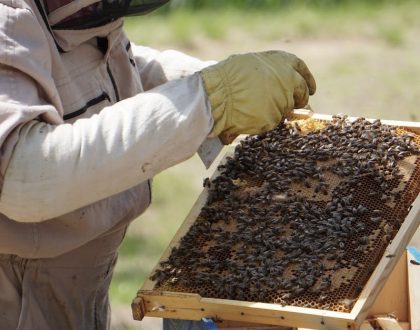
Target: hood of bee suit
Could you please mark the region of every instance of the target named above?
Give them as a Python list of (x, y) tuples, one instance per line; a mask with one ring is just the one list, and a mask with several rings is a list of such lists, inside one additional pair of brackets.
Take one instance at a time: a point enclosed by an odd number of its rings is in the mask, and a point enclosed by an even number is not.
[(69, 51), (81, 43), (94, 37), (106, 36), (111, 32), (122, 26), (122, 17), (147, 14), (170, 1), (168, 0), (34, 0), (37, 1), (42, 1), (43, 13), (50, 27), (57, 44), (65, 51)]

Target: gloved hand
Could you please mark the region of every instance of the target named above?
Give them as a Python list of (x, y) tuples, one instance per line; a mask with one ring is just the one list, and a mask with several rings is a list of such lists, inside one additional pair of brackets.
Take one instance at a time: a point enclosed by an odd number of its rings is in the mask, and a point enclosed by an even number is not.
[(212, 137), (220, 135), (257, 134), (270, 130), (277, 126), (283, 117), (296, 108), (304, 107), (308, 102), (309, 95), (315, 94), (316, 86), (314, 78), (304, 62), (293, 54), (280, 51), (268, 51), (266, 52), (234, 55), (223, 61), (204, 69), (200, 73), (211, 105), (214, 122), (214, 126), (209, 136)]

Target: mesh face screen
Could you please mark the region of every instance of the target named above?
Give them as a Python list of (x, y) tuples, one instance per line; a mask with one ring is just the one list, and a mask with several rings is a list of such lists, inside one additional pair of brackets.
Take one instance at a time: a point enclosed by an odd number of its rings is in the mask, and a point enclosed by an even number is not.
[[(145, 15), (169, 2), (169, 0), (99, 0), (96, 2), (83, 8), (61, 21), (53, 25), (52, 28), (56, 30), (77, 30), (88, 29), (104, 25), (114, 21), (122, 17), (128, 16)], [(71, 1), (66, 0), (60, 1), (49, 0), (47, 2), (48, 12), (50, 12)]]
[(407, 215), (410, 206), (420, 192), (420, 160), (419, 156), (420, 136), (402, 129), (383, 125), (378, 121), (371, 123), (361, 118), (352, 123), (341, 117), (336, 117), (332, 122), (323, 122), (311, 119), (283, 124), (274, 130), (259, 136), (247, 138), (238, 145), (232, 158), (219, 167), (220, 175), (212, 180), (206, 179), (204, 184), (209, 190), (209, 197), (199, 216), (167, 260), (162, 261), (159, 268), (150, 278), (156, 282), (155, 290), (196, 293), (204, 297), (282, 304), (344, 312), (350, 312), (356, 299)]

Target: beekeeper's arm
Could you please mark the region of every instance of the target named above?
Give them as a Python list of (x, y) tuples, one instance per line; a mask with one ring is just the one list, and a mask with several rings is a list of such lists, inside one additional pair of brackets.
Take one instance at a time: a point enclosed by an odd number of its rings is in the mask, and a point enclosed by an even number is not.
[(294, 55), (285, 52), (277, 51), (240, 55), (234, 55), (218, 64), (214, 61), (203, 61), (177, 51), (171, 50), (160, 51), (131, 43), (131, 47), (144, 88), (147, 90), (171, 80), (185, 77), (197, 71), (202, 71), (201, 75), (205, 83), (205, 87), (211, 103), (213, 115), (216, 119), (216, 124), (210, 136), (216, 136), (222, 133), (229, 135), (235, 135), (243, 133), (255, 134), (274, 128), (279, 122), (283, 115), (295, 108), (304, 107), (307, 103), (309, 96), (315, 93), (316, 85), (314, 78), (304, 62)]
[[(48, 46), (42, 31), (37, 31), (35, 19), (28, 14), (18, 20), (9, 20), (4, 34), (0, 34), (0, 43), (12, 46), (0, 48), (0, 131), (2, 176), (3, 182), (0, 200), (0, 212), (12, 219), (22, 222), (38, 222), (58, 216), (130, 188), (163, 170), (190, 157), (210, 132), (215, 135), (226, 130), (230, 132), (256, 132), (275, 126), (283, 113), (306, 101), (309, 92), (314, 92), (313, 78), (295, 57), (285, 53), (252, 54), (236, 56), (183, 79), (173, 80), (158, 87), (105, 108), (97, 115), (68, 124), (61, 123), (53, 104), (57, 95), (46, 91), (44, 86), (51, 82), (48, 74), (51, 64), (45, 51)], [(262, 96), (268, 99), (256, 107), (256, 100)], [(23, 22), (30, 25), (31, 29), (21, 27)]]
[[(125, 100), (103, 109), (99, 114), (87, 119), (81, 119), (72, 124), (52, 124), (37, 120), (32, 120), (13, 129), (18, 131), (16, 143), (3, 178), (3, 186), (0, 198), (0, 212), (12, 219), (24, 222), (40, 221), (56, 217), (125, 190), (150, 178), (161, 171), (186, 159), (194, 154), (211, 129), (213, 122), (200, 77), (197, 74), (186, 79), (170, 82), (150, 91)], [(29, 107), (47, 110), (52, 107), (41, 100), (34, 83), (11, 68), (2, 68), (0, 72), (0, 88), (10, 95), (12, 86), (19, 86), (20, 93), (34, 96), (29, 105), (9, 97), (0, 101), (0, 111), (14, 112), (19, 113), (20, 109)], [(6, 83), (4, 79), (9, 72), (10, 76)]]

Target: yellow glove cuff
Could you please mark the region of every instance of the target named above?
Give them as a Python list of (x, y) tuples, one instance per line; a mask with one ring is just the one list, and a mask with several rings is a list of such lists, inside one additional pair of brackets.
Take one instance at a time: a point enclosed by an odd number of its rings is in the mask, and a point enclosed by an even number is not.
[(217, 66), (213, 66), (203, 69), (200, 73), (201, 77), (203, 81), (206, 92), (212, 108), (212, 112), (214, 120), (214, 125), (212, 130), (209, 135), (209, 137), (214, 137), (219, 135), (229, 127), (231, 122), (231, 115), (233, 106), (232, 93), (228, 91), (230, 88), (227, 76), (223, 69)]

